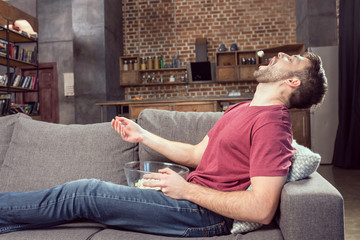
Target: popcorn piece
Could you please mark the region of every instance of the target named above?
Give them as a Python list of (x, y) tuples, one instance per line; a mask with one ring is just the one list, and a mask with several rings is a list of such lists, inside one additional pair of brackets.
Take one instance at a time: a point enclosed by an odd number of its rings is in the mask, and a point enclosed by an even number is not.
[(257, 54), (260, 58), (264, 56), (264, 52), (261, 50), (262, 51), (258, 51)]

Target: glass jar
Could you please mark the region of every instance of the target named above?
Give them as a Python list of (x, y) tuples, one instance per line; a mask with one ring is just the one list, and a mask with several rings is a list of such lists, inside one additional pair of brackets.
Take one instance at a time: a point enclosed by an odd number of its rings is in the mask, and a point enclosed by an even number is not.
[(159, 61), (158, 56), (155, 56), (154, 63), (154, 69), (159, 69)]
[(148, 70), (152, 70), (153, 68), (153, 61), (152, 57), (149, 57), (147, 63), (147, 68)]
[(146, 57), (143, 57), (142, 59), (141, 66), (141, 70), (146, 70)]
[(135, 71), (139, 70), (139, 67), (138, 62), (136, 59), (134, 62), (134, 69)]
[(125, 60), (123, 66), (123, 71), (128, 71), (129, 69), (128, 62), (129, 61)]

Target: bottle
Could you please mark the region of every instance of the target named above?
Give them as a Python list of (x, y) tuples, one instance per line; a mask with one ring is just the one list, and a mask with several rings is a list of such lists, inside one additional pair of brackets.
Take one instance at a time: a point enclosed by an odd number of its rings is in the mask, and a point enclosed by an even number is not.
[(157, 55), (156, 54), (154, 61), (154, 69), (159, 69), (159, 60)]
[(134, 70), (133, 63), (133, 62), (131, 59), (129, 62), (129, 67), (127, 68), (131, 71)]
[(160, 67), (161, 69), (165, 68), (164, 63), (163, 55), (161, 55), (160, 58)]
[(142, 78), (142, 84), (146, 84), (147, 83), (146, 80), (146, 75), (144, 74)]
[(136, 59), (134, 62), (134, 70), (137, 70), (135, 71), (139, 70), (139, 67), (138, 62)]
[(129, 68), (127, 60), (125, 60), (123, 66), (123, 71), (128, 71), (129, 69)]
[(141, 70), (146, 70), (146, 57), (143, 57), (142, 59), (141, 66)]
[(176, 68), (180, 68), (181, 64), (180, 59), (178, 54), (176, 54)]
[(173, 55), (172, 62), (172, 66), (170, 67), (175, 68), (176, 68), (176, 57), (177, 56)]
[(149, 58), (148, 56), (147, 68), (148, 70), (152, 70), (153, 68), (153, 61), (151, 55)]

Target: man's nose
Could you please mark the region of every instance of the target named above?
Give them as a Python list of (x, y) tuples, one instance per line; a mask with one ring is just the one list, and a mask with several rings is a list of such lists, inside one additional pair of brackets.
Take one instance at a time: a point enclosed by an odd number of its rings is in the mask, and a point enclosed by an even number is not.
[(286, 57), (289, 58), (290, 56), (282, 52), (279, 52), (278, 54), (278, 58), (282, 58)]

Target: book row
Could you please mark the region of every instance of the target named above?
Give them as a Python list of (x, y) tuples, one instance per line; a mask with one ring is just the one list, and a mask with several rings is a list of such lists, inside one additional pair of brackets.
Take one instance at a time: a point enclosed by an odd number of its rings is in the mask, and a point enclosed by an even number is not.
[(0, 76), (0, 86), (7, 86), (9, 80), (10, 78), (10, 86), (13, 87), (18, 87), (35, 90), (36, 88), (37, 90), (38, 81), (38, 77), (32, 76), (27, 76), (17, 75), (13, 73), (10, 73), (9, 76), (7, 74), (1, 75)]
[(22, 104), (12, 103), (11, 106), (10, 111), (9, 109), (10, 114), (21, 113), (23, 113), (29, 115), (38, 115), (39, 113), (39, 102), (34, 102), (30, 103)]
[(19, 113), (23, 113), (29, 115), (39, 115), (39, 102), (35, 102), (23, 104), (11, 103), (11, 99), (6, 96), (4, 98), (4, 95), (0, 95), (0, 115), (14, 114)]
[[(37, 48), (36, 46), (22, 47), (21, 46), (10, 43), (9, 46), (9, 56), (10, 58), (32, 64), (37, 64)], [(6, 56), (6, 48), (7, 42), (2, 40), (0, 40), (0, 55), (2, 56)]]

